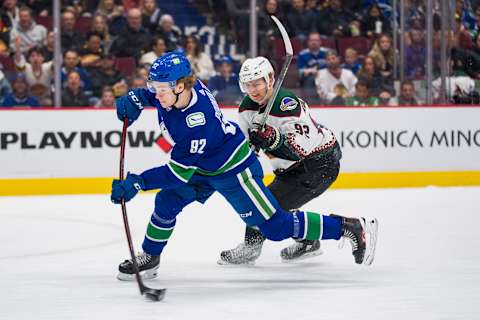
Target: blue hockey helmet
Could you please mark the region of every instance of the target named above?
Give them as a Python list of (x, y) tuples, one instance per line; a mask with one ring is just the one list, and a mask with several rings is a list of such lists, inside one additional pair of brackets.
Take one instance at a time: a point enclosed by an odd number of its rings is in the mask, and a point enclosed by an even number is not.
[(155, 92), (154, 82), (169, 83), (171, 88), (175, 87), (176, 81), (182, 78), (192, 75), (192, 71), (190, 63), (186, 57), (183, 53), (178, 51), (176, 52), (171, 52), (163, 55), (157, 58), (152, 65), (149, 74), (147, 82), (148, 87), (150, 91)]

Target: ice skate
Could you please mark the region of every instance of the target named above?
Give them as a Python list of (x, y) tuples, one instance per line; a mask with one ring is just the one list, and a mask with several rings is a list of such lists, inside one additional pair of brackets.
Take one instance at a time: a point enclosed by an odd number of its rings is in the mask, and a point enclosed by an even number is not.
[(352, 254), (354, 257), (357, 264), (371, 265), (374, 259), (378, 229), (378, 223), (377, 219), (367, 220), (363, 217), (359, 218), (350, 218), (333, 215), (342, 219), (342, 237), (350, 241), (352, 248)]
[(320, 240), (304, 240), (302, 241), (297, 241), (293, 244), (281, 250), (280, 255), (283, 262), (291, 262), (305, 259), (323, 254), (323, 252), (320, 247)]
[[(138, 265), (140, 276), (145, 280), (152, 279), (157, 276), (157, 271), (159, 267), (160, 260), (160, 256), (153, 256), (143, 252), (136, 255), (136, 260)], [(130, 260), (126, 260), (119, 265), (119, 272), (116, 278), (123, 281), (130, 281), (135, 280), (135, 275), (133, 263), (131, 259)]]
[(262, 248), (262, 243), (258, 244), (248, 245), (244, 243), (240, 243), (236, 248), (222, 251), (220, 255), (220, 258), (217, 263), (221, 265), (253, 265), (256, 259), (260, 256)]

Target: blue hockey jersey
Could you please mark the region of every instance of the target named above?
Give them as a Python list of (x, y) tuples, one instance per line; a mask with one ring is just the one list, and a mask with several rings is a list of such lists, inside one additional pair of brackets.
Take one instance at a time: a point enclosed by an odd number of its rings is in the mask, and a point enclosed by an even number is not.
[(176, 187), (189, 181), (193, 175), (218, 176), (225, 174), (233, 174), (242, 171), (255, 160), (255, 155), (250, 148), (249, 144), (237, 124), (224, 119), (221, 111), (211, 92), (198, 80), (192, 90), (192, 97), (188, 106), (182, 109), (172, 108), (168, 110), (162, 107), (154, 94), (145, 89), (145, 94), (151, 104), (157, 108), (159, 125), (166, 130), (175, 143), (171, 153), (171, 160), (165, 165), (145, 171), (141, 175), (145, 183), (145, 190)]

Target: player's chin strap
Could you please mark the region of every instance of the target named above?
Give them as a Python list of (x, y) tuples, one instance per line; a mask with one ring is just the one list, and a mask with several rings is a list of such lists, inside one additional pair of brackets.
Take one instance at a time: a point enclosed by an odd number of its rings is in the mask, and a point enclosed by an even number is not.
[(176, 97), (176, 98), (174, 102), (171, 106), (165, 107), (165, 108), (169, 110), (175, 106), (179, 99), (179, 96), (184, 92), (185, 88), (179, 93), (175, 93), (174, 89), (172, 90), (174, 94)]
[(176, 97), (175, 101), (172, 105), (172, 106), (176, 106), (174, 105), (178, 102), (180, 94), (182, 94), (184, 92), (185, 88), (179, 93), (175, 93), (175, 90), (174, 93)]

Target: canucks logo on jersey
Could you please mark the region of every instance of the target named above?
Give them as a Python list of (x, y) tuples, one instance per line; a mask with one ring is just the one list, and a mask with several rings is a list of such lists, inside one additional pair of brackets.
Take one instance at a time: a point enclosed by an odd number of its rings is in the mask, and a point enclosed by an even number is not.
[(285, 97), (281, 100), (280, 109), (282, 111), (294, 110), (297, 106), (298, 102), (293, 98), (289, 97)]
[(196, 126), (205, 125), (206, 123), (206, 121), (205, 116), (203, 112), (194, 112), (196, 113), (189, 114), (186, 118), (186, 122), (188, 127), (192, 128)]

